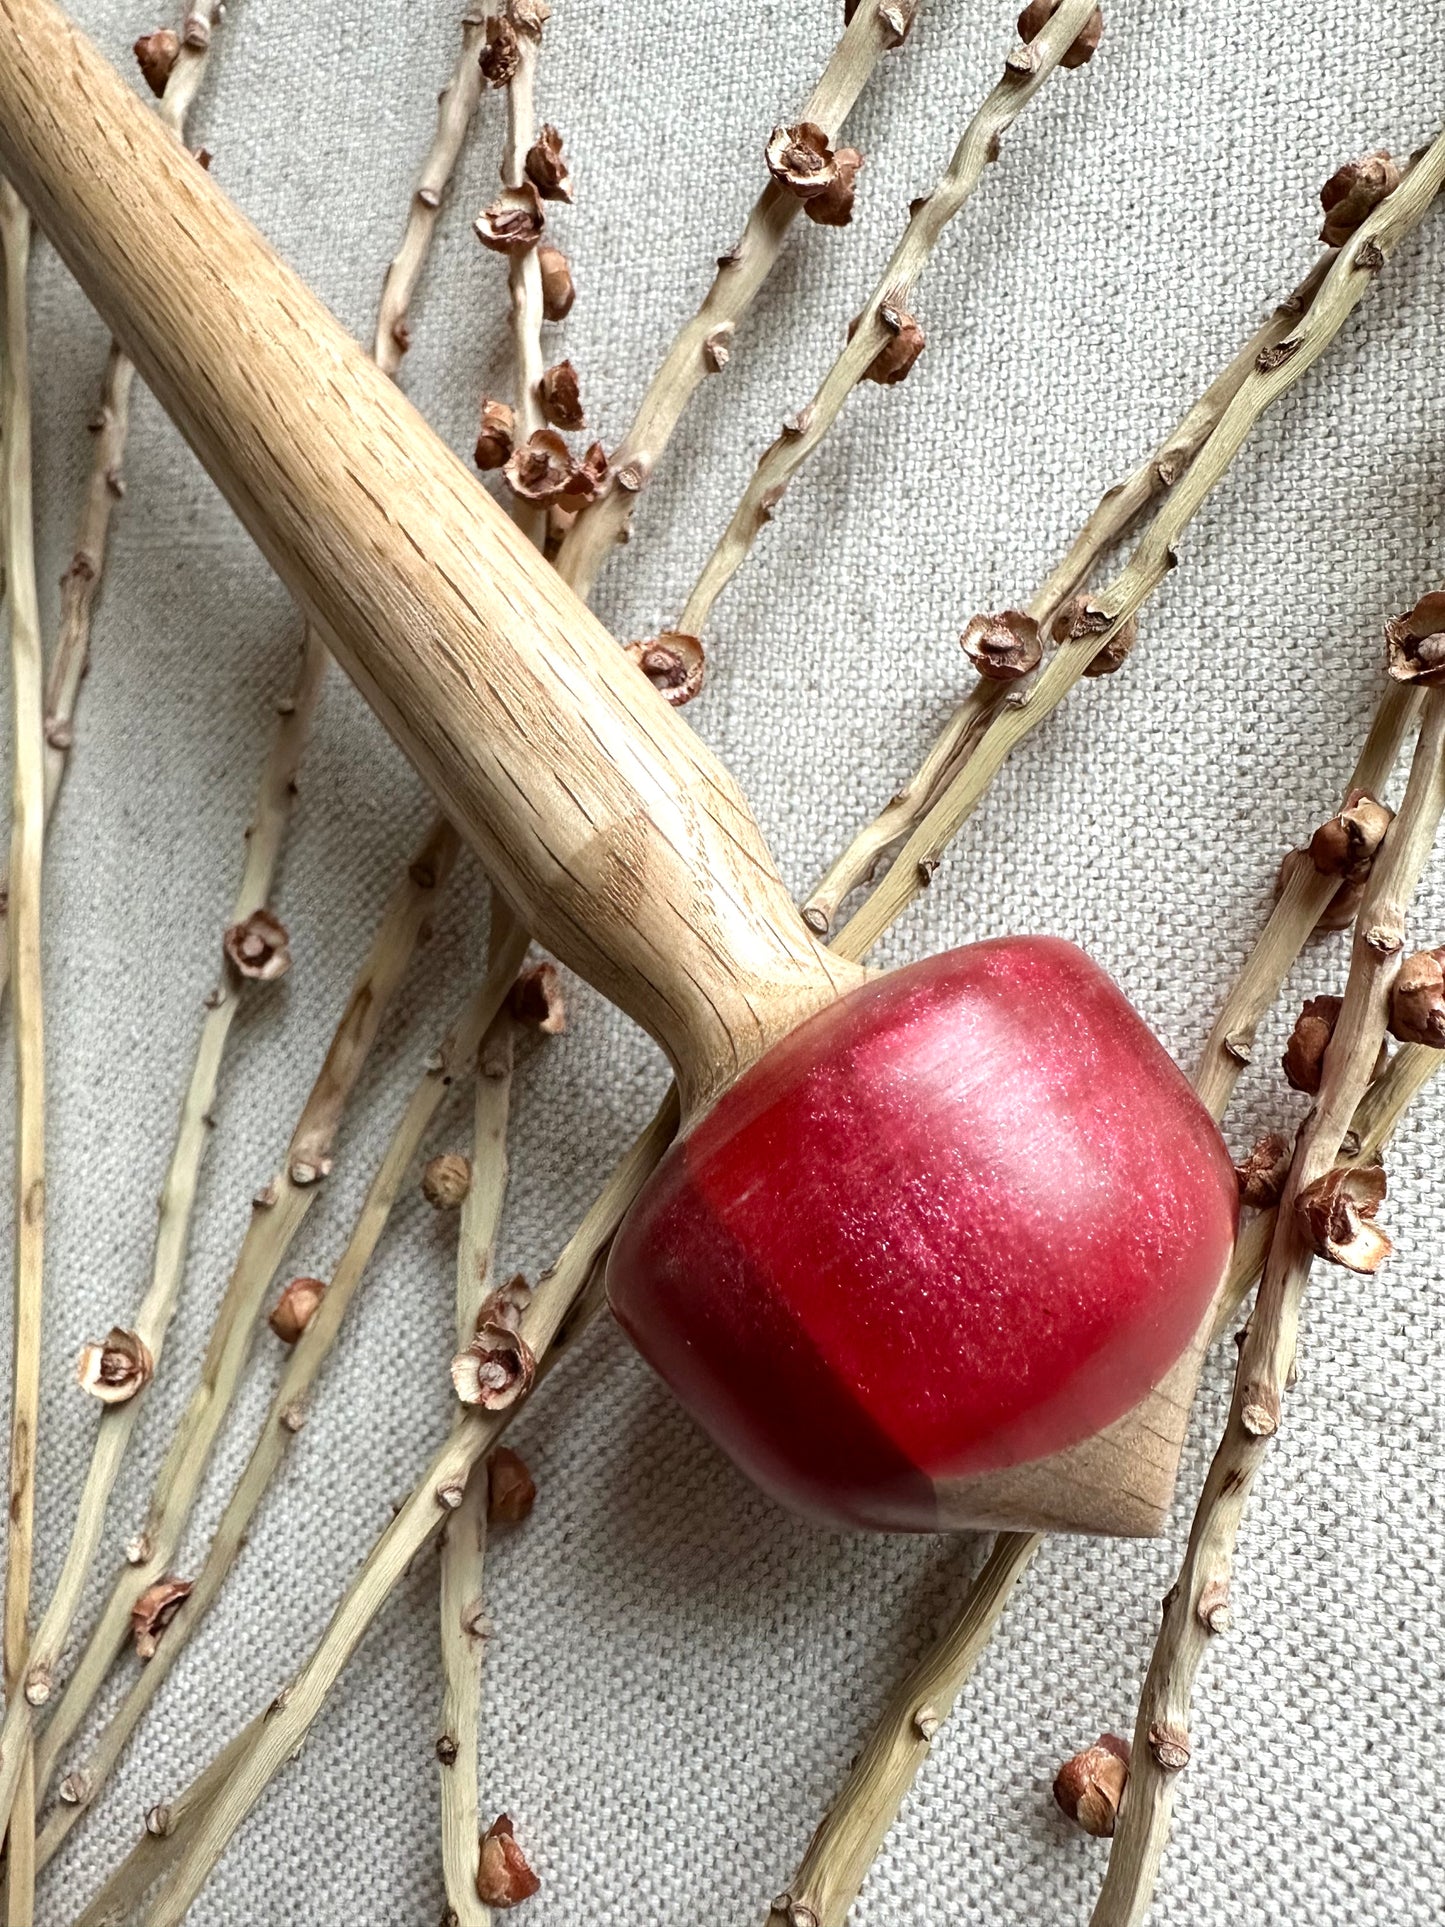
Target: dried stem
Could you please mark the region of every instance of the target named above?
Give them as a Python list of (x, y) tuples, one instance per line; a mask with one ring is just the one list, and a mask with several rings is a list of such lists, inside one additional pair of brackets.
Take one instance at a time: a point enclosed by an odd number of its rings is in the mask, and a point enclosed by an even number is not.
[(275, 1179), (259, 1195), (238, 1258), (218, 1309), (199, 1380), (158, 1476), (144, 1527), (129, 1549), (85, 1650), (36, 1751), (40, 1785), (47, 1785), (62, 1749), (69, 1744), (128, 1636), (131, 1609), (144, 1590), (168, 1572), (214, 1446), (244, 1370), (264, 1299), (328, 1171), (345, 1108), (414, 951), (418, 936), (455, 859), (458, 839), (442, 824), (429, 831), (390, 899)]
[[(150, 1283), (131, 1324), (158, 1364), (182, 1281), (199, 1174), (209, 1140), (222, 1060), (245, 982), (223, 956), (219, 981), (210, 995), (160, 1202)], [(92, 1455), (60, 1577), (31, 1644), (23, 1694), (10, 1701), (0, 1739), (0, 1812), (9, 1796), (8, 1763), (21, 1734), (32, 1724), (32, 1709), (48, 1700), (104, 1527), (108, 1502), (144, 1401), (135, 1399), (101, 1409)], [(296, 774), (327, 658), (319, 643), (309, 638), (294, 696), (283, 701), (247, 840), (245, 865), (229, 921), (237, 924), (268, 901), (290, 815)]]
[[(942, 1634), (889, 1700), (837, 1798), (815, 1834), (789, 1888), (772, 1906), (771, 1927), (840, 1927), (929, 1750), (934, 1731), (948, 1715), (1004, 1612), (1018, 1579), (1043, 1543), (1043, 1534), (1003, 1533)], [(1339, 880), (1312, 873), (1323, 894), (1305, 889), (1283, 894), (1224, 1001), (1194, 1079), (1199, 1095), (1216, 1119), (1223, 1118), (1260, 1018), (1273, 1002)], [(1346, 792), (1357, 785), (1379, 790), (1390, 773), (1418, 706), (1418, 697), (1392, 684), (1384, 695)], [(1255, 1220), (1242, 1233), (1215, 1308), (1211, 1344), (1228, 1328), (1258, 1274), (1263, 1258)], [(1374, 1128), (1388, 1132), (1433, 1065), (1413, 1065), (1395, 1080), (1395, 1101), (1382, 1105)], [(1216, 1039), (1235, 1039), (1235, 1049), (1221, 1052)], [(1417, 1056), (1436, 1059), (1440, 1053), (1421, 1050)]]
[(1402, 805), (1374, 862), (1357, 923), (1344, 1002), (1325, 1058), (1319, 1098), (1299, 1134), (1254, 1310), (1243, 1340), (1228, 1421), (1196, 1510), (1181, 1571), (1169, 1594), (1139, 1708), (1128, 1793), (1115, 1834), (1106, 1877), (1092, 1917), (1093, 1927), (1142, 1922), (1150, 1904), (1169, 1826), (1178, 1774), (1190, 1757), (1189, 1722), (1193, 1684), (1227, 1601), (1235, 1545), (1247, 1498), (1275, 1432), (1293, 1364), (1301, 1305), (1314, 1257), (1295, 1203), (1301, 1193), (1333, 1168), (1371, 1081), (1387, 1022), (1389, 995), (1402, 958), (1406, 912), (1431, 850), (1445, 806), (1445, 690), (1427, 692), (1420, 735)]
[(906, 1793), (928, 1755), (934, 1734), (950, 1714), (1011, 1593), (1042, 1542), (1041, 1534), (999, 1533), (986, 1562), (967, 1597), (963, 1609), (891, 1697), (850, 1772), (843, 1792), (816, 1832), (788, 1890), (774, 1900), (768, 1916), (769, 1927), (841, 1927)]
[[(480, 1899), (476, 1885), (480, 1815), (478, 1775), (482, 1659), (487, 1631), (482, 1605), (490, 1480), (485, 1456), (471, 1468), (460, 1506), (442, 1531), (440, 1559), (440, 1644), (444, 1689), (437, 1753), (439, 1763), (442, 1858), (446, 1898), (456, 1927), (490, 1927), (491, 1911)], [(512, 1020), (504, 1008), (485, 1035), (477, 1058), (471, 1186), (462, 1209), (457, 1258), (457, 1345), (464, 1350), (476, 1328), (478, 1315), (492, 1280), (495, 1245), (506, 1190), (508, 1121), (514, 1040)], [(494, 918), (506, 918), (499, 899), (494, 899)]]
[(173, 1801), (157, 1803), (148, 1810), (141, 1835), (134, 1846), (76, 1918), (72, 1927), (122, 1927), (193, 1835), (200, 1818), (225, 1779), (260, 1730), (265, 1715), (258, 1715), (215, 1755), (195, 1781)]
[[(271, 1703), (253, 1743), (234, 1764), (201, 1816), (159, 1894), (143, 1916), (145, 1927), (177, 1927), (216, 1860), (277, 1771), (298, 1748), (338, 1676), (407, 1567), (454, 1508), (471, 1470), (495, 1443), (523, 1402), (499, 1412), (472, 1411), (457, 1421), (415, 1488), (373, 1547), (347, 1589), (317, 1647), (287, 1687)], [(540, 1381), (553, 1340), (602, 1259), (620, 1221), (677, 1129), (677, 1104), (672, 1094), (613, 1173), (551, 1271), (540, 1283), (523, 1317), (522, 1336), (538, 1360)]]
[[(45, 1112), (41, 916), (45, 808), (43, 670), (34, 548), (31, 396), (28, 321), (29, 216), (9, 181), (0, 181), (0, 249), (3, 253), (3, 401), (4, 562), (9, 611), (14, 763), (10, 871), (9, 947), (15, 995), (16, 1120), (15, 1125), (12, 1377), (2, 1665), (7, 1698), (19, 1698), (28, 1645), (34, 1538), (36, 1440), (39, 1416), (45, 1216)], [(34, 1899), (34, 1759), (26, 1745), (17, 1764), (18, 1789), (8, 1862), (8, 1918), (15, 1927), (32, 1919)]]
[[(72, 559), (62, 579), (59, 629), (47, 676), (45, 695), (45, 817), (47, 825), (59, 796), (73, 741), (74, 717), (89, 658), (93, 619), (106, 561), (109, 530), (114, 511), (124, 493), (122, 466), (127, 441), (134, 366), (113, 343), (106, 360), (97, 407), (89, 425), (95, 437), (90, 472), (72, 547)], [(180, 139), (184, 137), (185, 121), (205, 73), (210, 53), (210, 27), (219, 24), (220, 7), (209, 10), (206, 34), (184, 39), (156, 112)], [(0, 994), (2, 998), (9, 979), (9, 949), (0, 943)], [(8, 897), (8, 880), (0, 883), (0, 918)]]
[[(1107, 554), (1133, 531), (1147, 510), (1180, 481), (1261, 356), (1279, 346), (1306, 312), (1336, 255), (1328, 249), (1294, 293), (1267, 318), (1159, 445), (1123, 480), (1106, 491), (1065, 555), (1026, 607), (1045, 634), (1056, 615), (1085, 586)], [(996, 706), (1006, 698), (1010, 685), (980, 677), (946, 723), (919, 768), (827, 870), (805, 903), (803, 916), (817, 934), (827, 937), (846, 898), (875, 875), (881, 863), (909, 836), (959, 770)]]
[(381, 297), (372, 356), (383, 372), (395, 378), (411, 340), (409, 310), (431, 247), (442, 204), (479, 102), (482, 81), (479, 60), (484, 37), (484, 15), (471, 7), (463, 16), (461, 48), (450, 79), (439, 96), (436, 131), (419, 173), (401, 245), (388, 268)]
[(702, 637), (715, 602), (745, 559), (790, 482), (839, 415), (848, 398), (893, 335), (882, 318), (883, 310), (909, 311), (913, 289), (944, 229), (962, 211), (997, 152), (1001, 137), (1058, 66), (1094, 10), (1094, 0), (1064, 0), (1052, 18), (1028, 47), (1014, 47), (1000, 79), (967, 125), (948, 167), (930, 194), (916, 204), (902, 236), (866, 304), (858, 324), (807, 405), (796, 413), (761, 457), (743, 495), (691, 593), (675, 628)]
[[(132, 1324), (157, 1360), (182, 1284), (191, 1218), (225, 1049), (244, 985), (224, 960), (221, 979), (208, 1003), (162, 1194), (150, 1285)], [(48, 1697), (100, 1539), (109, 1499), (140, 1408), (133, 1400), (104, 1411), (61, 1576), (33, 1644), (24, 1696), (11, 1696), (0, 1738), (0, 1827), (10, 1807), (19, 1739), (33, 1724), (32, 1708)], [(100, 438), (75, 553), (87, 563), (68, 572), (62, 595), (62, 626), (47, 699), (51, 735), (57, 714), (68, 723), (88, 652), (90, 617), (114, 492), (111, 481), (123, 447), (132, 370), (112, 348), (103, 393)], [(321, 638), (307, 625), (296, 685), (281, 703), (246, 843), (246, 861), (229, 921), (241, 923), (269, 900), (289, 825), (299, 769), (328, 660)], [(463, 26), (463, 53), (441, 106), (436, 133), (423, 165), (404, 240), (382, 294), (396, 319), (418, 283), (436, 223), (426, 217), (429, 200), (441, 201), (477, 101), (469, 70), (476, 68), (481, 25), (468, 17)], [(370, 1038), (352, 1065), (350, 1051), (360, 1010), (353, 992), (293, 1145), (291, 1160), (324, 1159), (347, 1095), (333, 1077), (339, 1060), (345, 1077), (359, 1076)], [(269, 1223), (271, 1255), (248, 1239), (230, 1289), (259, 1304), (310, 1197), (292, 1198), (290, 1177), (277, 1182), (282, 1198)], [(185, 36), (159, 110), (179, 134), (205, 69), (211, 39), (206, 32)], [(403, 882), (387, 913), (393, 930), (377, 936), (403, 968), (421, 919), (412, 901), (428, 902), (435, 890), (411, 877)], [(94, 1637), (84, 1662), (100, 1669), (88, 1691), (73, 1681), (42, 1747), (46, 1778), (83, 1714), (104, 1668)], [(437, 882), (454, 860), (455, 837), (443, 822), (429, 828), (417, 859), (423, 876), (438, 851)], [(59, 763), (54, 745), (47, 752), (48, 803), (58, 790), (68, 729), (63, 731)], [(125, 1632), (120, 1587), (112, 1597), (108, 1636), (112, 1651)], [(218, 21), (219, 9), (190, 8), (186, 19)], [(217, 1319), (228, 1317), (229, 1292)]]
[(309, 1400), (424, 1140), (451, 1087), (475, 1061), (481, 1039), (502, 1006), (527, 947), (527, 939), (508, 924), (486, 976), (427, 1068), (396, 1126), (344, 1250), (319, 1305), (291, 1352), (248, 1462), (234, 1488), (188, 1597), (168, 1627), (154, 1655), (139, 1671), (83, 1767), (67, 1779), (68, 1801), (52, 1813), (39, 1838), (39, 1865), (43, 1868), (102, 1788), (143, 1715), (228, 1578), (291, 1443), (305, 1422)]
[(1332, 264), (1307, 312), (1286, 339), (1258, 358), (1203, 448), (1155, 514), (1125, 569), (1090, 601), (1106, 626), (1098, 633), (1061, 643), (1029, 687), (995, 706), (968, 759), (908, 837), (889, 871), (840, 934), (834, 946), (844, 956), (860, 958), (927, 884), (946, 845), (958, 831), (1011, 751), (1056, 708), (1096, 655), (1132, 617), (1173, 567), (1177, 542), (1260, 418), (1320, 358), (1398, 244), (1424, 217), (1445, 179), (1445, 133), (1436, 138), (1401, 184), (1362, 225)]
[[(730, 347), (736, 329), (780, 256), (786, 235), (802, 203), (771, 180), (752, 208), (737, 244), (720, 257), (716, 276), (702, 304), (677, 335), (649, 387), (628, 432), (612, 455), (612, 484), (597, 501), (583, 509), (563, 541), (555, 563), (561, 576), (586, 599), (615, 544), (626, 540), (638, 491), (650, 480), (691, 398), (722, 359), (708, 348), (709, 341)], [(862, 0), (798, 117), (821, 126), (832, 141), (885, 52), (898, 43), (916, 8), (917, 0)]]
[[(1271, 914), (1210, 1031), (1192, 1081), (1202, 1100), (1216, 1118), (1223, 1116), (1244, 1066), (1250, 1061), (1258, 1025), (1278, 997), (1288, 973), (1340, 885), (1338, 876), (1324, 876), (1308, 862), (1291, 866)], [(1394, 681), (1388, 684), (1345, 793), (1358, 786), (1378, 796), (1397, 760), (1403, 742), (1418, 719), (1420, 694)]]
[[(536, 246), (515, 252), (509, 258), (508, 280), (515, 381), (515, 435), (519, 445), (546, 424), (539, 396), (544, 367), (541, 340), (543, 297), (541, 268)], [(500, 170), (503, 188), (519, 191), (526, 184), (525, 159), (535, 137), (534, 90), (540, 40), (530, 32), (518, 33), (518, 62), (506, 90), (507, 125)], [(511, 514), (521, 530), (539, 548), (544, 544), (548, 511), (518, 496), (511, 502)]]

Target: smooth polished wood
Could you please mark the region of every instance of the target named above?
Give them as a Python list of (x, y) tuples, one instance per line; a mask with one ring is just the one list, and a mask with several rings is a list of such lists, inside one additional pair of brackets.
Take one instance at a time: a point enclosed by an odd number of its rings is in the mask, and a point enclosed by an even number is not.
[(824, 951), (803, 924), (736, 784), (403, 396), (50, 0), (0, 0), (0, 164), (276, 569), (485, 863), (527, 928), (646, 1028), (670, 1055), (691, 1116), (797, 1021), (861, 980), (864, 972)]

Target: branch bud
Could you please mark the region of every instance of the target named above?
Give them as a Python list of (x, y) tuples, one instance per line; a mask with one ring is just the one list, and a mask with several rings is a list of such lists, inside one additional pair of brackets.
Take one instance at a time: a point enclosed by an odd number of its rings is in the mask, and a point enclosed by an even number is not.
[(180, 38), (171, 29), (161, 29), (143, 36), (134, 41), (133, 52), (143, 78), (151, 92), (158, 97), (163, 96), (172, 70), (180, 54)]
[(705, 656), (702, 644), (698, 638), (680, 631), (665, 631), (658, 636), (628, 643), (625, 652), (668, 703), (675, 707), (683, 706), (698, 694), (703, 684), (705, 669)]
[(1386, 1176), (1380, 1165), (1354, 1167), (1338, 1165), (1300, 1192), (1295, 1206), (1304, 1231), (1317, 1255), (1359, 1273), (1373, 1274), (1394, 1249), (1388, 1236), (1373, 1222), (1386, 1193)]
[(1037, 621), (1024, 611), (1006, 610), (995, 614), (982, 614), (973, 616), (960, 639), (960, 644), (979, 675), (994, 681), (1007, 682), (1017, 680), (1036, 669), (1043, 654)]
[(1329, 246), (1341, 247), (1400, 182), (1400, 170), (1387, 151), (1382, 149), (1352, 160), (1341, 166), (1319, 192), (1324, 218), (1320, 239)]
[[(1059, 63), (1066, 69), (1076, 69), (1091, 60), (1100, 43), (1104, 25), (1102, 11), (1096, 7)], [(1061, 0), (1030, 0), (1017, 19), (1017, 30), (1024, 43), (1033, 41), (1057, 11)]]
[(1118, 1735), (1105, 1733), (1092, 1745), (1063, 1764), (1053, 1782), (1053, 1796), (1060, 1809), (1085, 1832), (1095, 1837), (1112, 1837), (1129, 1772), (1130, 1744)]
[(1445, 682), (1445, 590), (1424, 595), (1413, 609), (1391, 620), (1385, 627), (1387, 672), (1397, 681), (1432, 686)]
[(1391, 999), (1390, 1028), (1393, 1035), (1404, 1042), (1436, 1049), (1445, 1049), (1445, 947), (1415, 953), (1404, 961), (1394, 984)]

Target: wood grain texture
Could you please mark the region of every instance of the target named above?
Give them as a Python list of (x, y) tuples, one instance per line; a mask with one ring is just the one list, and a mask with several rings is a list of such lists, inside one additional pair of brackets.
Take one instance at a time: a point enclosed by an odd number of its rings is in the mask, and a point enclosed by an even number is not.
[(863, 979), (863, 971), (825, 952), (803, 925), (737, 785), (403, 397), (49, 0), (0, 0), (0, 161), (111, 328), (298, 601), (483, 860), (526, 927), (653, 1034), (673, 1062), (689, 1117), (799, 1020)]

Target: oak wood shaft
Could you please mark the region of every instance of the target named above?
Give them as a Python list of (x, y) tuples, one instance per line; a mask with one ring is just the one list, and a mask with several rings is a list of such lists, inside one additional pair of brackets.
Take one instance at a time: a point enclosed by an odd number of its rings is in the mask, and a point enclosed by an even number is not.
[(859, 980), (862, 972), (823, 951), (802, 923), (736, 784), (402, 396), (50, 0), (0, 0), (0, 162), (125, 349), (309, 616), (537, 937), (646, 1027), (673, 1059), (688, 1111), (696, 1111), (794, 1023)]

